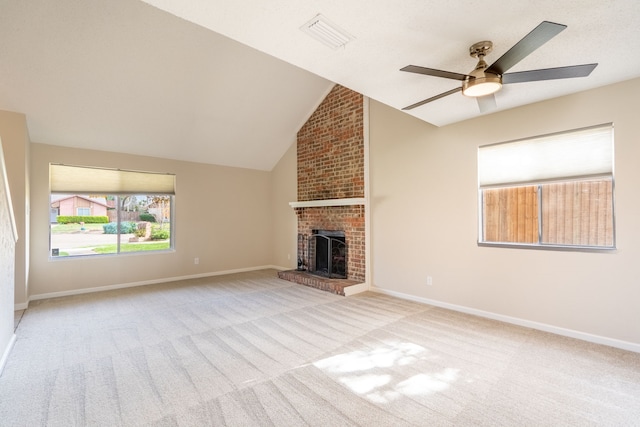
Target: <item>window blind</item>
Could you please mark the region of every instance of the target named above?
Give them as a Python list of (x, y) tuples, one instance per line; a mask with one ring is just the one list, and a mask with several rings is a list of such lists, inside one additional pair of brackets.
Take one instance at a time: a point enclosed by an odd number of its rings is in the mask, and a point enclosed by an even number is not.
[(50, 193), (65, 194), (166, 194), (175, 195), (175, 174), (136, 171), (55, 164), (50, 164)]
[(613, 149), (613, 124), (606, 124), (577, 130), (479, 147), (478, 152), (478, 179), (480, 188), (484, 187), (583, 178), (607, 175), (613, 175), (614, 154)]

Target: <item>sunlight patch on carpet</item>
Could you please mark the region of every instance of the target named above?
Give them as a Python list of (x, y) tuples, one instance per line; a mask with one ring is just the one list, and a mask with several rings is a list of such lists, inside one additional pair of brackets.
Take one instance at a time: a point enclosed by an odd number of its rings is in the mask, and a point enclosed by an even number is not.
[(364, 371), (376, 368), (380, 368), (391, 367), (395, 365), (404, 366), (413, 362), (428, 350), (423, 347), (410, 343), (399, 343), (389, 347), (380, 347), (373, 350), (359, 350), (334, 356), (315, 362), (314, 365), (319, 368), (334, 373), (342, 373)]
[(406, 367), (429, 358), (429, 350), (417, 344), (406, 342), (398, 342), (378, 347), (374, 349), (357, 350), (333, 356), (314, 362), (313, 365), (333, 376), (352, 391), (367, 398), (375, 403), (388, 403), (405, 396), (423, 396), (444, 391), (459, 378), (459, 369), (445, 368), (436, 372), (416, 374), (408, 377), (400, 377), (394, 367)]

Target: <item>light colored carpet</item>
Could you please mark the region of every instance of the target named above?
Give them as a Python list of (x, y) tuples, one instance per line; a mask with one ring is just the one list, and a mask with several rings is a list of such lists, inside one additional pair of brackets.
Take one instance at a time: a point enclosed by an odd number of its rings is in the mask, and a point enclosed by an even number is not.
[(372, 293), (341, 297), (278, 279), (275, 271), (268, 270), (32, 302), (19, 323), (17, 341), (0, 380), (0, 426), (150, 425), (155, 426), (411, 426), (619, 426), (640, 425), (640, 355)]

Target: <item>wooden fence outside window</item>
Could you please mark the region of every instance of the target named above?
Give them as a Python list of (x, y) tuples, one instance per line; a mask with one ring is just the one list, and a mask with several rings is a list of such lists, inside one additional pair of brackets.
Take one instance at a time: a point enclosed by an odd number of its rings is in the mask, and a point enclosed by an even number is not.
[(614, 237), (612, 192), (614, 187), (611, 178), (591, 181), (575, 181), (559, 183), (489, 189), (482, 190), (484, 222), (483, 227), (484, 242), (539, 244), (578, 246), (590, 246), (613, 247)]

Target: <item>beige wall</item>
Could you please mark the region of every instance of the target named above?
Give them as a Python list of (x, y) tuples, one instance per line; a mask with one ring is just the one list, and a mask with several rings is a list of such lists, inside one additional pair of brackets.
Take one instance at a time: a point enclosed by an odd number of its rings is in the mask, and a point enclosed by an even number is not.
[(289, 269), (297, 267), (297, 244), (296, 240), (297, 232), (297, 218), (294, 210), (288, 203), (297, 200), (297, 184), (296, 179), (297, 167), (296, 144), (294, 140), (291, 146), (276, 166), (271, 172), (273, 225), (272, 229), (273, 237), (273, 256), (272, 263), (276, 266)]
[[(199, 275), (272, 265), (269, 237), (271, 233), (271, 211), (270, 172), (259, 171), (97, 151), (67, 148), (34, 143), (31, 152), (32, 211), (31, 220), (32, 237), (31, 246), (31, 296), (105, 286), (117, 285)], [(49, 219), (48, 166), (50, 162), (70, 164), (175, 173), (177, 177), (175, 204), (175, 252), (125, 255), (116, 257), (100, 257), (50, 260), (48, 256), (48, 235)], [(194, 264), (194, 257), (199, 257), (199, 265)]]
[(16, 224), (18, 235), (18, 240), (15, 247), (15, 289), (14, 298), (16, 304), (25, 304), (28, 298), (29, 268), (29, 177), (29, 156), (30, 144), (25, 115), (20, 113), (0, 111), (0, 138), (2, 138), (5, 160)]
[(2, 138), (0, 138), (0, 376), (1, 374), (14, 338), (14, 330), (13, 326), (15, 270), (15, 254), (16, 234), (17, 230), (14, 229), (15, 221), (11, 207), (12, 203), (9, 198), (10, 189), (5, 179), (6, 173)]
[[(373, 285), (379, 288), (411, 296), (459, 306), (636, 344), (640, 343), (640, 289), (637, 266), (640, 255), (640, 201), (638, 186), (640, 182), (640, 133), (637, 121), (637, 101), (640, 97), (640, 79), (556, 99), (440, 128), (436, 128), (374, 101), (370, 105), (370, 169), (372, 224), (372, 251)], [(615, 201), (618, 250), (614, 253), (593, 253), (478, 247), (477, 167), (476, 162), (477, 147), (481, 145), (593, 125), (613, 121), (615, 128)], [(428, 275), (433, 277), (433, 286), (426, 285)]]
[[(633, 102), (640, 94), (640, 79), (491, 115), (439, 129), (374, 101), (370, 103), (371, 268), (373, 285), (381, 289), (420, 298), (634, 343), (640, 343), (637, 302), (640, 298), (634, 265), (640, 257), (640, 230), (640, 205), (636, 185), (640, 180), (640, 170), (635, 164), (640, 155)], [(287, 203), (296, 199), (296, 155), (294, 143), (272, 172), (265, 172), (36, 144), (31, 144), (31, 260), (30, 295), (35, 295), (198, 275), (270, 265), (295, 267), (296, 216)], [(614, 253), (565, 252), (477, 247), (477, 206), (476, 151), (479, 145), (587, 126), (606, 122), (615, 123), (616, 151), (616, 217), (618, 250)], [(172, 172), (177, 174), (176, 221), (176, 252), (167, 253), (50, 261), (48, 255), (48, 162)], [(18, 140), (28, 140), (24, 116), (1, 113), (0, 124), (18, 133)], [(18, 193), (29, 194), (28, 179), (17, 183)], [(16, 157), (29, 158), (28, 143)], [(27, 217), (28, 196), (19, 202)], [(433, 276), (433, 286), (426, 286), (426, 275)], [(27, 253), (17, 263), (29, 262)], [(200, 257), (200, 265), (194, 265), (193, 257)]]

